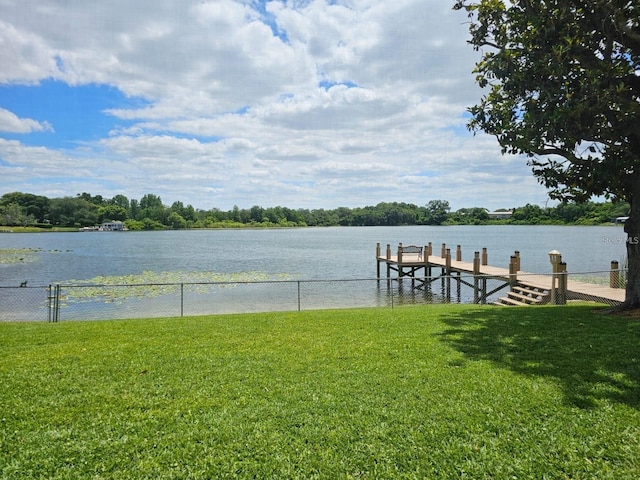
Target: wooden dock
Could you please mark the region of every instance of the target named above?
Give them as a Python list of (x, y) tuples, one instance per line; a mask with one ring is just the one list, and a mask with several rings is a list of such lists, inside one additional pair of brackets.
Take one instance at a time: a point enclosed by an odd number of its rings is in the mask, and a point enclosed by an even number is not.
[[(437, 279), (441, 280), (443, 293), (447, 300), (451, 300), (451, 282), (455, 282), (458, 295), (462, 284), (474, 289), (474, 303), (487, 303), (488, 298), (504, 288), (508, 293), (496, 302), (503, 305), (524, 305), (550, 303), (562, 304), (569, 300), (584, 300), (613, 305), (621, 303), (625, 300), (625, 288), (611, 288), (612, 279), (609, 286), (573, 280), (566, 270), (566, 265), (558, 258), (558, 265), (554, 265), (555, 272), (548, 274), (537, 274), (521, 271), (519, 252), (514, 252), (508, 268), (495, 267), (487, 264), (487, 249), (474, 253), (474, 262), (462, 262), (460, 247), (456, 249), (455, 258), (451, 258), (451, 251), (443, 243), (440, 255), (434, 255), (431, 244), (420, 247), (399, 245), (396, 254), (392, 256), (389, 244), (383, 256), (378, 243), (376, 250), (377, 277), (380, 281), (384, 279), (390, 282), (395, 271), (400, 282), (406, 279), (410, 281), (412, 288), (426, 288)], [(487, 291), (487, 280), (497, 280), (499, 285), (491, 291)], [(382, 276), (381, 265), (386, 265), (386, 275)], [(611, 275), (619, 276), (619, 272), (612, 271)]]

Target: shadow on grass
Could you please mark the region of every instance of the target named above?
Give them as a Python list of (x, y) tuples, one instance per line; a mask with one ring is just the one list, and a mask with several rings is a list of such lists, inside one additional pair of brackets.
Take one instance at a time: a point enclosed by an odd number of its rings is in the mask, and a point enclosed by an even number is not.
[(570, 305), (560, 307), (487, 307), (453, 314), (442, 319), (448, 327), (443, 333), (443, 339), (471, 360), (485, 360), (518, 373), (555, 379), (564, 391), (567, 402), (582, 408), (590, 408), (602, 399), (625, 404), (640, 409), (640, 318), (626, 318), (603, 315), (590, 305)]

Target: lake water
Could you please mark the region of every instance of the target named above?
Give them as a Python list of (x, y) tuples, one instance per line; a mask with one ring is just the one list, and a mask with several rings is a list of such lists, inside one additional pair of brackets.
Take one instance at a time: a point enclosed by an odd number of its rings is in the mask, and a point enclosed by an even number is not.
[[(612, 259), (623, 263), (625, 256), (625, 235), (621, 227), (454, 226), (450, 227), (413, 226), (409, 227), (365, 227), (137, 232), (79, 232), (0, 235), (0, 321), (44, 321), (183, 316), (228, 313), (381, 306), (387, 307), (399, 304), (450, 301), (465, 303), (473, 301), (474, 290), (466, 287), (448, 294), (444, 279), (438, 279), (426, 289), (407, 288), (406, 282), (375, 282), (377, 263), (375, 259), (376, 243), (380, 242), (383, 253), (389, 243), (395, 253), (398, 243), (424, 245), (431, 241), (436, 255), (444, 242), (454, 251), (461, 244), (464, 261), (471, 261), (475, 252), (487, 247), (489, 264), (506, 268), (515, 249), (521, 253), (521, 270), (536, 273), (550, 273), (548, 251), (555, 249), (561, 251), (570, 273), (584, 278), (607, 277)], [(487, 287), (490, 301), (499, 298), (507, 285), (492, 279)], [(28, 288), (16, 288), (26, 280)], [(48, 287), (60, 283), (62, 289)]]
[(548, 251), (555, 249), (560, 251), (570, 273), (591, 272), (607, 272), (613, 259), (623, 263), (625, 256), (625, 234), (622, 227), (527, 226), (412, 226), (408, 227), (341, 227), (285, 229), (162, 231), (154, 232), (91, 232), (16, 234), (0, 234), (0, 251), (7, 249), (30, 249), (14, 262), (7, 263), (0, 261), (0, 286), (16, 286), (26, 280), (30, 285), (46, 285), (71, 281), (88, 281), (99, 276), (139, 275), (143, 272), (182, 272), (187, 282), (190, 274), (205, 272), (228, 274), (255, 272), (269, 278), (310, 279), (340, 279), (373, 278), (376, 274), (375, 246), (380, 241), (383, 253), (389, 242), (394, 253), (398, 243), (422, 245), (432, 242), (435, 254), (439, 253), (441, 244), (445, 243), (455, 252), (456, 245), (462, 245), (463, 260), (472, 261), (474, 251), (487, 247), (489, 264), (507, 268), (510, 257), (516, 249), (521, 252), (521, 270), (536, 273), (548, 273), (550, 269)]

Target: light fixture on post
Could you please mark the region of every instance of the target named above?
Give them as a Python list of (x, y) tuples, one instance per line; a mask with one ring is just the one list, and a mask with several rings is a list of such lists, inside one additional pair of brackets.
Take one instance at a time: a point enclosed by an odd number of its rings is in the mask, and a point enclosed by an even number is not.
[(553, 250), (549, 252), (550, 261), (554, 268), (553, 270), (555, 274), (557, 271), (557, 267), (562, 261), (562, 256), (560, 252), (556, 250)]

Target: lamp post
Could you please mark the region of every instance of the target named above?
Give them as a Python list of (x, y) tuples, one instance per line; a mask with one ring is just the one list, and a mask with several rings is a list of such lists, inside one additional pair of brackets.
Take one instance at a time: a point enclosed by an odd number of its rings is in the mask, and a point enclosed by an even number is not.
[(558, 288), (559, 272), (559, 267), (562, 260), (562, 256), (560, 252), (556, 250), (551, 250), (549, 254), (550, 261), (552, 265), (552, 274), (551, 297), (551, 302), (555, 305), (559, 304), (559, 297), (557, 289)]

